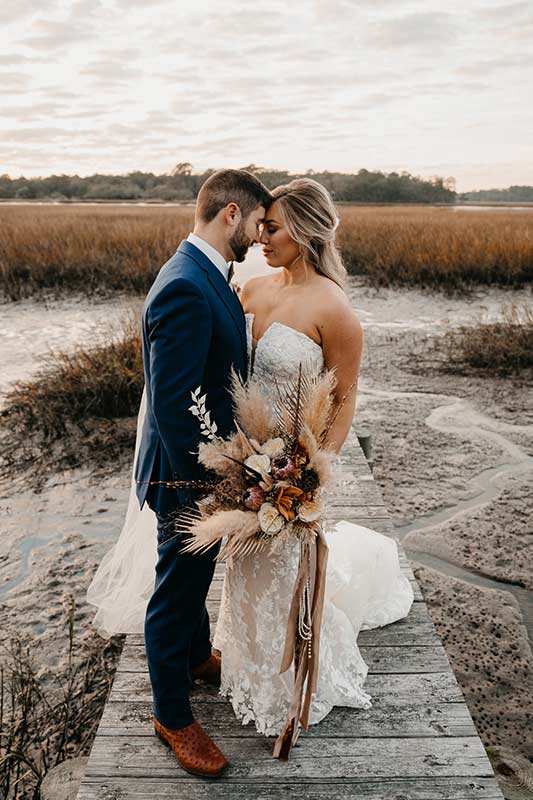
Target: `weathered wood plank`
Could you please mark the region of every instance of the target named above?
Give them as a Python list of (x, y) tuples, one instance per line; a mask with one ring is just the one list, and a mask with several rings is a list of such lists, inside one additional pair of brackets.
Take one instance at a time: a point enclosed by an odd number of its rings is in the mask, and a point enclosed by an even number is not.
[(133, 777), (85, 778), (77, 800), (285, 800), (294, 795), (300, 800), (372, 800), (503, 800), (494, 777), (443, 777), (372, 780), (365, 778), (358, 781), (356, 795), (352, 782), (301, 782), (296, 779), (292, 780), (282, 779), (276, 784), (259, 782), (245, 783), (236, 780), (228, 781), (224, 778), (215, 782), (187, 777), (183, 778), (174, 776), (162, 779), (140, 776)]
[[(449, 668), (449, 663), (443, 645), (436, 644), (428, 647), (412, 647), (394, 646), (384, 647), (376, 646), (360, 648), (361, 655), (369, 668), (369, 674), (413, 673), (442, 672)], [(120, 672), (145, 672), (147, 668), (147, 663), (145, 647), (131, 646), (126, 641), (120, 660)]]
[[(436, 703), (463, 702), (463, 694), (451, 670), (432, 673), (372, 674), (367, 676), (364, 685), (365, 690), (371, 695), (373, 704), (400, 707), (416, 704), (427, 704), (430, 699)], [(126, 672), (118, 671), (113, 682), (110, 700), (123, 702), (142, 701), (151, 701), (152, 697), (148, 673)], [(220, 696), (215, 688), (198, 684), (194, 692), (197, 699), (217, 703), (226, 703), (225, 699)]]
[(355, 522), (364, 518), (369, 522), (362, 522), (358, 523), (367, 527), (372, 527), (370, 520), (386, 520), (392, 527), (392, 522), (388, 513), (383, 505), (358, 504), (355, 499), (354, 502), (349, 504), (345, 502), (333, 502), (328, 505), (326, 512), (326, 520), (333, 519), (337, 520), (342, 519), (350, 520)]
[[(369, 776), (391, 778), (479, 776), (490, 777), (494, 773), (480, 741), (476, 736), (451, 738), (390, 738), (376, 739), (354, 738), (307, 738), (294, 748), (288, 761), (282, 762), (272, 757), (273, 737), (238, 738), (217, 736), (217, 744), (230, 762), (225, 775), (225, 780), (256, 781), (271, 783), (292, 778), (304, 782), (308, 780), (350, 780), (354, 786)], [(177, 767), (174, 755), (154, 737), (130, 736), (126, 737), (96, 737), (85, 775), (95, 777), (126, 777), (147, 776), (165, 778), (180, 777), (186, 773)]]
[[(405, 647), (438, 645), (440, 641), (435, 631), (434, 623), (430, 622), (421, 623), (411, 622), (407, 619), (397, 623), (380, 628), (368, 630), (362, 630), (359, 634), (357, 641), (360, 646), (401, 646)], [(144, 646), (142, 634), (130, 634), (128, 640), (135, 638), (133, 643), (139, 646)], [(216, 624), (217, 614), (210, 612), (211, 624)], [(413, 603), (412, 613), (416, 607)]]
[(366, 505), (383, 505), (382, 499), (378, 488), (368, 475), (360, 477), (353, 476), (350, 480), (342, 483), (323, 493), (324, 503), (326, 507), (334, 501), (342, 505), (341, 499), (346, 499), (346, 505), (354, 504), (363, 506)]
[[(311, 725), (304, 737), (381, 738), (386, 736), (403, 737), (454, 737), (478, 735), (466, 704), (453, 702), (402, 706), (398, 713), (389, 706), (374, 705), (371, 709), (334, 708), (318, 725)], [(134, 701), (126, 703), (111, 700), (107, 704), (100, 723), (99, 736), (153, 735), (152, 726), (153, 707), (151, 702)], [(236, 718), (228, 704), (207, 703), (197, 698), (196, 691), (191, 695), (194, 714), (204, 725), (209, 734), (215, 739), (219, 736), (249, 737), (258, 735), (252, 723), (244, 725)]]

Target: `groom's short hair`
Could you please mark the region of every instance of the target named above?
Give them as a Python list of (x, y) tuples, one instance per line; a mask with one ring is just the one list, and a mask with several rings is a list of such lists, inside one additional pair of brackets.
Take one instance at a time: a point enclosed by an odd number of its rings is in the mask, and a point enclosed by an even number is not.
[(239, 206), (244, 220), (261, 204), (266, 208), (272, 203), (272, 197), (266, 186), (251, 173), (245, 170), (229, 169), (221, 169), (209, 176), (200, 189), (197, 199), (196, 213), (198, 218), (207, 223), (212, 221), (221, 209), (233, 202)]

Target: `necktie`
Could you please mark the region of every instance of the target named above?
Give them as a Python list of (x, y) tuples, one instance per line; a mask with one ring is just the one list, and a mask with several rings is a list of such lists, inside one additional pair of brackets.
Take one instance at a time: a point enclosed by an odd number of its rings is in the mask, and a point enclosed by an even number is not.
[(228, 279), (227, 277), (228, 283), (230, 283), (233, 277), (234, 273), (234, 267), (233, 262), (231, 262), (228, 274)]

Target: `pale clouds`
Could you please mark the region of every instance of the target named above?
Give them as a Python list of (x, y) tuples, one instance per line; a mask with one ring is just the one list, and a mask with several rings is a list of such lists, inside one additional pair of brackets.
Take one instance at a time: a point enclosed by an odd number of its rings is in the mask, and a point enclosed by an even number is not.
[(393, 16), (381, 19), (370, 26), (368, 41), (371, 45), (386, 48), (404, 48), (408, 50), (417, 49), (429, 50), (433, 52), (435, 47), (441, 49), (455, 43), (460, 35), (460, 28), (456, 20), (456, 15), (437, 11), (426, 11), (422, 12), (414, 12), (400, 16)]
[(533, 13), (529, 2), (449, 0), (445, 7), (436, 0), (297, 0), (291, 4), (278, 0), (256, 6), (237, 0), (180, 0), (59, 0), (41, 4), (20, 1), (1, 7), (0, 74), (0, 173), (27, 174), (151, 171), (168, 171), (177, 161), (191, 161), (196, 169), (252, 163), (294, 171), (376, 169), (408, 171), (426, 176), (440, 172), (457, 176), (459, 189), (533, 181), (530, 135), (533, 119), (529, 99), (533, 61), (527, 36), (532, 33)]

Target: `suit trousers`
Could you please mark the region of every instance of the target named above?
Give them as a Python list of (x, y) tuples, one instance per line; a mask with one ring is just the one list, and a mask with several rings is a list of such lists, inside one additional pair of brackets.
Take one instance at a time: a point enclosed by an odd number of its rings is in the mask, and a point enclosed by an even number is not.
[(179, 510), (163, 514), (157, 513), (157, 560), (154, 590), (147, 607), (144, 628), (145, 643), (149, 673), (151, 682), (155, 717), (163, 725), (171, 729), (178, 729), (190, 725), (194, 720), (189, 700), (189, 694), (192, 684), (191, 669), (210, 657), (211, 649), (209, 617), (205, 602), (213, 576), (216, 556), (220, 548), (220, 542), (201, 554), (182, 553), (183, 534), (175, 534), (173, 525)]

